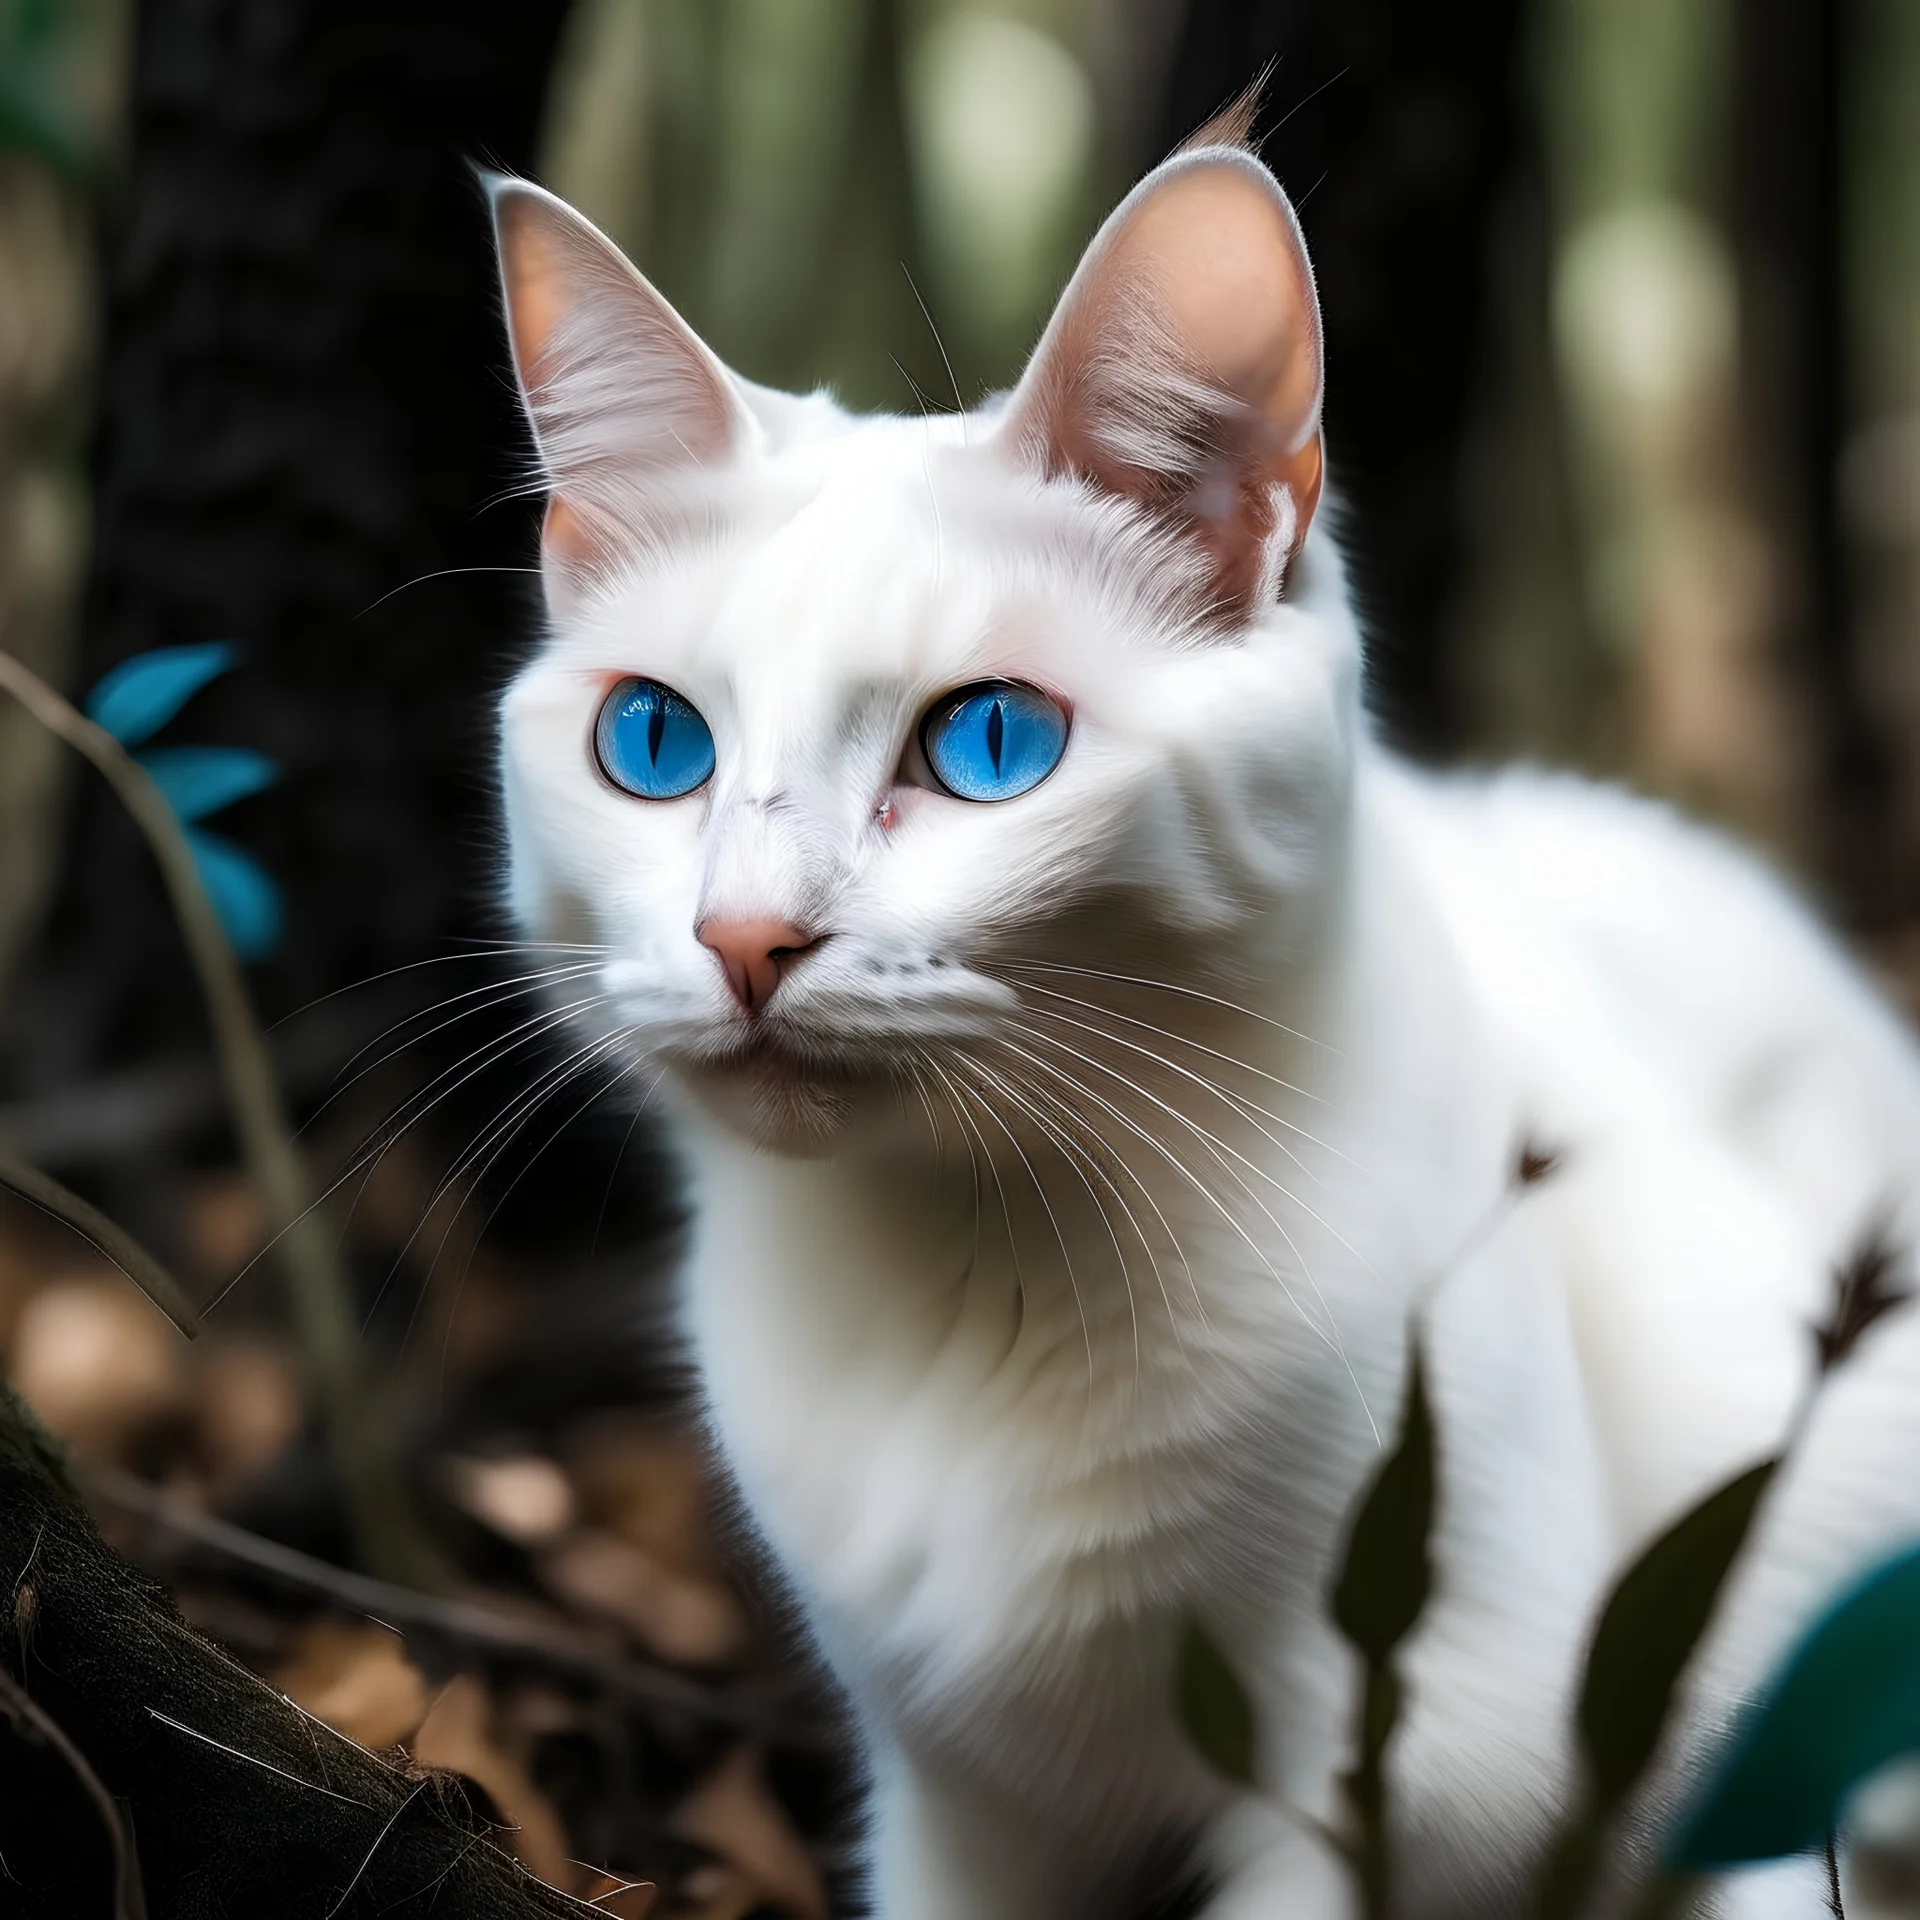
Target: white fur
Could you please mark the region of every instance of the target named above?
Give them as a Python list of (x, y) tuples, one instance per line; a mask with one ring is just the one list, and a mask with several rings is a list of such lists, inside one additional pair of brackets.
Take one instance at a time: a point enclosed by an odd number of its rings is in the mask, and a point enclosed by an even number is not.
[[(1216, 1879), (1208, 1920), (1347, 1914), (1352, 1892), (1305, 1817), (1338, 1818), (1353, 1676), (1324, 1611), (1345, 1515), (1395, 1420), (1410, 1313), (1425, 1307), (1444, 1465), (1437, 1592), (1408, 1657), (1411, 1714), (1391, 1761), (1409, 1913), (1506, 1912), (1570, 1780), (1567, 1703), (1584, 1631), (1611, 1569), (1692, 1496), (1776, 1443), (1802, 1384), (1830, 1269), (1882, 1209), (1908, 1225), (1920, 1144), (1920, 1067), (1905, 1032), (1785, 891), (1742, 854), (1645, 802), (1546, 776), (1438, 780), (1394, 761), (1363, 718), (1360, 643), (1331, 537), (1316, 528), (1277, 599), (1230, 637), (1192, 630), (1166, 586), (1176, 549), (1127, 503), (1010, 464), (992, 420), (860, 420), (739, 387), (754, 432), (701, 487), (701, 524), (558, 597), (563, 616), (504, 699), (502, 758), (513, 912), (532, 935), (598, 950), (586, 1035), (669, 1101), (694, 1200), (684, 1308), (719, 1442), (869, 1735), (876, 1776), (875, 1882), (882, 1920), (1112, 1920), (1156, 1851), (1190, 1845)], [(1920, 1532), (1920, 1336), (1901, 1319), (1833, 1391), (1708, 1661), (1675, 1765), (1682, 1769), (1810, 1608), (1870, 1551)], [(1073, 735), (1059, 771), (1019, 801), (973, 807), (900, 777), (918, 718), (941, 692), (995, 674), (1039, 683), (1072, 704)], [(632, 800), (597, 775), (588, 742), (604, 690), (627, 673), (659, 677), (701, 709), (719, 744), (711, 788), (671, 804)], [(1169, 1663), (1181, 1623), (1204, 1618), (1258, 1693), (1270, 1801), (1231, 1793), (1206, 1772), (1174, 1722)], [(797, 921), (831, 936), (795, 963), (757, 1025), (739, 1012), (693, 927), (711, 913)], [(1511, 1171), (1525, 1141), (1562, 1155), (1556, 1176), (1516, 1193)], [(751, 1032), (777, 1041), (786, 1072), (741, 1057)]]

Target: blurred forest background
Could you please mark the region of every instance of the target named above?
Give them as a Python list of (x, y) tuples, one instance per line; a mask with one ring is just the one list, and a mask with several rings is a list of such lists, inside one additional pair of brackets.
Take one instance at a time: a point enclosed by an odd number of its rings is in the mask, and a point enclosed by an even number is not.
[[(1096, 220), (1137, 174), (1264, 71), (1263, 150), (1302, 210), (1328, 319), (1330, 449), (1371, 629), (1375, 708), (1394, 739), (1441, 762), (1529, 755), (1633, 779), (1755, 837), (1843, 922), (1900, 993), (1920, 984), (1920, 10), (1909, 0), (807, 0), (0, 0), (0, 645), (79, 701), (117, 665), (158, 648), (227, 642), (235, 662), (165, 726), (158, 751), (240, 747), (273, 763), (206, 836), (353, 1297), (355, 1421), (398, 1482), (419, 1537), (404, 1566), (358, 1528), (330, 1403), (284, 1305), (265, 1203), (239, 1166), (197, 986), (148, 851), (108, 789), (13, 704), (0, 705), (0, 1142), (131, 1226), (218, 1310), (191, 1349), (73, 1237), (0, 1194), (0, 1356), (76, 1457), (109, 1534), (274, 1684), (353, 1737), (465, 1773), (534, 1870), (616, 1913), (655, 1908), (719, 1919), (843, 1911), (851, 1774), (832, 1704), (723, 1521), (662, 1332), (657, 1279), (674, 1246), (671, 1169), (540, 1021), (491, 900), (487, 708), (534, 627), (534, 531), (473, 163), (534, 174), (594, 217), (744, 374), (877, 408), (943, 410), (1010, 382)], [(35, 1913), (75, 1911), (33, 1877), (89, 1816), (57, 1809), (36, 1840), (0, 1807), (0, 1847)]]

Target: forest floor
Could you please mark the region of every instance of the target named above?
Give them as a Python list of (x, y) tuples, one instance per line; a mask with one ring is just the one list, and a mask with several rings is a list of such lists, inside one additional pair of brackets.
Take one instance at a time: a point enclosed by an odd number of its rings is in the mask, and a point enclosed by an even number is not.
[[(659, 1335), (658, 1272), (670, 1248), (552, 1260), (483, 1240), (468, 1191), (427, 1178), (421, 1154), (404, 1144), (380, 1158), (341, 1217), (357, 1273), (408, 1270), (407, 1315), (368, 1413), (399, 1432), (406, 1478), (437, 1575), (430, 1593), (378, 1582), (355, 1567), (328, 1447), (263, 1261), (188, 1343), (116, 1272), (62, 1228), (0, 1194), (0, 1357), (7, 1377), (66, 1447), (93, 1515), (112, 1546), (166, 1585), (183, 1614), (301, 1708), (358, 1744), (410, 1768), (452, 1769), (504, 1847), (537, 1876), (620, 1920), (819, 1920), (846, 1908), (853, 1774), (837, 1706), (725, 1518), (725, 1504)], [(190, 1290), (210, 1299), (260, 1254), (265, 1229), (243, 1176), (214, 1165), (186, 1180), (171, 1239)], [(351, 1124), (323, 1133), (315, 1159), (341, 1158)]]

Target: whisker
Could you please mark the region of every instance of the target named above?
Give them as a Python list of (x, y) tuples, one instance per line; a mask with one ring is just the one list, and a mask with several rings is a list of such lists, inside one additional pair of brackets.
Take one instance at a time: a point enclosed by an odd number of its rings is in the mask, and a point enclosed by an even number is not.
[(1006, 1079), (982, 1062), (974, 1061), (975, 1068), (1019, 1107), (1052, 1143), (1078, 1177), (1100, 1216), (1114, 1249), (1128, 1304), (1131, 1324), (1136, 1390), (1139, 1382), (1141, 1356), (1138, 1314), (1127, 1262), (1116, 1231), (1096, 1188), (1063, 1135)]
[(357, 992), (399, 975), (430, 967), (459, 963), (478, 964), (501, 952), (549, 953), (566, 952), (608, 954), (611, 948), (542, 941), (513, 941), (480, 939), (476, 937), (462, 943), (478, 950), (440, 954), (388, 968), (319, 995), (272, 1023), (267, 1030), (273, 1032), (344, 995)]
[[(1089, 999), (1026, 982), (1019, 990), (1041, 995), (1171, 1041), (1317, 1104), (1325, 1104), (1321, 1097), (1272, 1072), (1186, 1036)], [(1231, 1096), (1258, 1112), (1330, 1152), (1337, 1152), (1288, 1117), (1261, 1106), (1243, 1094)], [(1158, 1053), (1140, 1046), (1138, 1050), (1176, 1071), (1189, 1071)], [(1226, 1090), (1197, 1074), (1193, 1076), (1223, 1095)], [(1121, 1044), (1129, 1044), (1116, 1035), (1109, 1036)], [(1037, 1014), (1046, 1010), (1031, 1007), (1027, 1010)]]
[[(203, 1319), (214, 1311), (291, 1230), (331, 1200), (349, 1181), (375, 1163), (443, 1101), (480, 1074), (581, 1012), (604, 1002), (607, 996), (597, 995), (536, 1017), (508, 1036), (485, 1043), (404, 1102), (399, 1112), (400, 1124), (386, 1123), (393, 1131), (366, 1143), (351, 1156), (346, 1166), (290, 1221), (282, 1225), (201, 1309)], [(415, 1106), (433, 1088), (470, 1061), (478, 1062), (422, 1105)]]
[(616, 1183), (640, 1121), (645, 1115), (653, 1094), (657, 1090), (664, 1072), (657, 1074), (635, 1107), (614, 1158), (596, 1217), (594, 1230), (589, 1243), (589, 1261), (597, 1257), (600, 1240)]
[[(510, 1101), (466, 1148), (430, 1194), (418, 1223), (399, 1249), (369, 1313), (369, 1318), (436, 1209), (484, 1155), (488, 1155), (482, 1177), (543, 1104), (598, 1057), (618, 1046), (625, 1037), (623, 1029), (591, 1040), (536, 1077), (534, 1083)], [(426, 1266), (429, 1274), (437, 1263), (466, 1203), (463, 1195)]]
[[(1241, 1161), (1319, 1223), (1371, 1271), (1371, 1263), (1305, 1203), (1272, 1176), (1165, 1101), (1107, 1066), (1048, 1036), (1025, 1029), (1034, 1039), (1064, 1050), (1087, 1065), (1114, 1077), (1131, 1090), (1142, 1093), (1165, 1113), (1197, 1134), (1228, 1176), (1279, 1235), (1293, 1255), (1328, 1321), (1326, 1330), (1307, 1314), (1287, 1283), (1257, 1247), (1235, 1216), (1196, 1178), (1195, 1183), (1219, 1209), (1278, 1284), (1303, 1323), (1337, 1355), (1347, 1373), (1377, 1443), (1380, 1437), (1378, 1425), (1347, 1350), (1331, 1305), (1295, 1240), (1243, 1177), (1224, 1161), (1225, 1154)], [(1057, 1067), (1053, 1069), (1063, 1083), (1099, 1104), (1142, 1137), (1169, 1151), (1102, 1097)], [(1195, 1178), (1170, 1152), (1172, 1163)]]
[[(403, 1053), (468, 1018), (567, 981), (588, 976), (599, 970), (597, 965), (570, 965), (502, 982), (491, 982), (404, 1016), (363, 1046), (336, 1071), (333, 1087), (296, 1130), (296, 1137), (304, 1136), (330, 1108), (360, 1082)], [(356, 1072), (349, 1072), (364, 1055), (416, 1020), (427, 1019), (449, 1007), (481, 995), (489, 996), (417, 1033), (408, 1035)]]
[(1095, 1378), (1095, 1368), (1090, 1324), (1086, 1317), (1084, 1301), (1065, 1238), (1046, 1190), (1016, 1134), (977, 1086), (970, 1090), (988, 1116), (1005, 1135), (1023, 1165), (1046, 1214), (1060, 1250), (1081, 1325), (1086, 1349), (1087, 1371), (1087, 1404), (1091, 1410)]
[[(1238, 1235), (1276, 1284), (1308, 1330), (1335, 1352), (1340, 1352), (1335, 1341), (1304, 1308), (1287, 1282), (1230, 1208), (1170, 1147), (1111, 1102), (1052, 1063), (1037, 1062), (1044, 1065), (1071, 1091), (1095, 1103), (1161, 1157), (1204, 1198)], [(1292, 1248), (1291, 1238), (1274, 1222), (1277, 1229)], [(1260, 1205), (1257, 1196), (1250, 1196), (1256, 1206)]]
[[(1047, 1008), (1029, 1007), (1025, 1010), (1034, 1017), (1053, 1019), (1075, 1027), (1109, 1043), (1122, 1046), (1193, 1082), (1225, 1103), (1284, 1127), (1314, 1146), (1352, 1164), (1347, 1156), (1286, 1116), (1279, 1114), (1142, 1044)], [(1034, 990), (1079, 1006), (1085, 1011), (1126, 1022), (1198, 1050), (1229, 1065), (1271, 1080), (1292, 1092), (1303, 1092), (1283, 1080), (1213, 1049), (1074, 996), (1057, 995), (1042, 987)], [(1261, 1132), (1311, 1178), (1318, 1178), (1285, 1143), (1260, 1128)]]
[(1094, 968), (1053, 963), (1025, 962), (1000, 962), (1010, 971), (1059, 973), (1094, 978), (1171, 993), (1208, 1002), (1286, 1034), (1308, 1045), (1330, 1052), (1339, 1051), (1298, 1030), (1225, 998), (1192, 987)]
[(940, 1082), (955, 1116), (971, 1139), (977, 1139), (993, 1179), (1007, 1241), (1009, 1257), (1013, 1265), (1017, 1296), (1024, 1326), (1027, 1300), (1027, 1290), (1009, 1203), (997, 1161), (984, 1134), (968, 1113), (947, 1071), (931, 1054), (918, 1050), (923, 1060)]
[(1114, 1068), (1053, 1037), (1023, 1028), (1035, 1041), (1060, 1049), (1085, 1065), (1118, 1080), (1122, 1086), (1145, 1097), (1166, 1114), (1198, 1136), (1234, 1182), (1281, 1237), (1297, 1261), (1332, 1330), (1334, 1347), (1353, 1375), (1334, 1313), (1307, 1259), (1286, 1228), (1256, 1194), (1245, 1179), (1224, 1163), (1229, 1156), (1314, 1220), (1371, 1272), (1371, 1263), (1316, 1211), (1269, 1171), (1168, 1102)]
[(397, 595), (421, 584), (445, 577), (487, 573), (539, 574), (540, 568), (522, 565), (473, 565), (439, 569), (418, 575), (385, 592), (354, 616), (355, 620), (362, 619)]
[[(368, 1177), (395, 1147), (437, 1108), (478, 1077), (567, 1024), (576, 1015), (603, 1003), (606, 996), (594, 995), (562, 1007), (543, 1010), (505, 1035), (486, 1040), (407, 1098), (390, 1118), (370, 1133), (334, 1183), (319, 1196), (323, 1202), (357, 1172), (364, 1170)], [(350, 1226), (367, 1182), (364, 1177), (342, 1227)]]
[[(587, 1097), (567, 1112), (535, 1153), (528, 1157), (493, 1202), (471, 1237), (445, 1314), (436, 1394), (443, 1401), (455, 1319), (475, 1255), (492, 1223), (525, 1176), (579, 1117), (604, 1097), (627, 1074), (628, 1064), (620, 1061), (611, 1077), (590, 1087)], [(605, 1052), (584, 1061), (531, 1104), (475, 1174), (426, 1265), (429, 1275), (435, 1270), (472, 1194), (484, 1183), (502, 1153), (517, 1138), (536, 1112), (571, 1082), (585, 1078), (605, 1057)], [(411, 1337), (422, 1299), (417, 1299), (403, 1341)], [(625, 1032), (608, 1037), (611, 1043), (625, 1039)]]
[[(973, 1218), (973, 1242), (966, 1273), (969, 1277), (978, 1267), (983, 1213), (980, 1159), (973, 1132), (945, 1088), (948, 1108), (958, 1125), (969, 1156)], [(910, 1060), (909, 1067), (938, 1141), (937, 1154), (944, 1153), (943, 1133), (932, 1107), (931, 1094), (918, 1068)], [(922, 1056), (916, 1055), (922, 1065), (931, 1065)], [(1016, 1282), (1020, 1279), (1016, 1257)], [(1009, 1241), (1011, 1250), (1011, 1232), (1009, 1224)]]
[[(1371, 1272), (1372, 1263), (1314, 1208), (1267, 1170), (1131, 1077), (1052, 1036), (1037, 1031), (1023, 1023), (1021, 1030), (1040, 1043), (1061, 1049), (1084, 1064), (1117, 1080), (1124, 1086), (1142, 1095), (1201, 1137), (1219, 1154), (1229, 1156), (1260, 1178), (1319, 1225)], [(1255, 1122), (1249, 1121), (1259, 1133), (1297, 1165), (1299, 1160), (1284, 1143), (1275, 1139)], [(1302, 1258), (1302, 1267), (1318, 1296), (1320, 1290), (1307, 1264), (1295, 1248), (1296, 1256)], [(1284, 1228), (1275, 1220), (1275, 1228), (1292, 1243)], [(1103, 1039), (1117, 1037), (1097, 1034), (1097, 1030), (1087, 1029)], [(1329, 1308), (1328, 1315), (1330, 1323), (1333, 1317)], [(1311, 1171), (1302, 1167), (1311, 1179)]]
[[(1047, 1099), (1065, 1123), (1080, 1127), (1128, 1177), (1157, 1221), (1186, 1276), (1187, 1287), (1203, 1325), (1211, 1335), (1211, 1323), (1189, 1261), (1174, 1230), (1152, 1192), (1127, 1159), (1115, 1146), (1044, 1082), (1057, 1077), (1047, 1063), (1035, 1060), (1017, 1045), (1011, 1049), (1030, 1062), (1042, 1076), (1027, 1083), (1036, 1097)], [(1102, 1169), (1102, 1175), (1122, 1208), (1146, 1252), (1168, 1312), (1169, 1322), (1184, 1353), (1185, 1342), (1158, 1260), (1130, 1204)]]

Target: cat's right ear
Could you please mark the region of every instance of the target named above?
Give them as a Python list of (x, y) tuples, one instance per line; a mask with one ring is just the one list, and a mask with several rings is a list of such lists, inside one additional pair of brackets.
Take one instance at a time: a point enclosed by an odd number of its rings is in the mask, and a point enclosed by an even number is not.
[(526, 181), (488, 175), (509, 334), (518, 380), (549, 490), (542, 557), (563, 581), (599, 568), (638, 538), (658, 529), (678, 476), (728, 461), (752, 430), (748, 412), (727, 370), (610, 239), (559, 198)]
[(997, 437), (1020, 463), (1050, 479), (1067, 478), (1128, 504), (1166, 532), (1195, 560), (1194, 609), (1207, 622), (1244, 622), (1275, 597), (1306, 537), (1321, 491), (1322, 330), (1311, 269), (1294, 211), (1272, 175), (1243, 144), (1252, 96), (1142, 182), (1105, 223), (1070, 282), (1001, 422)]

